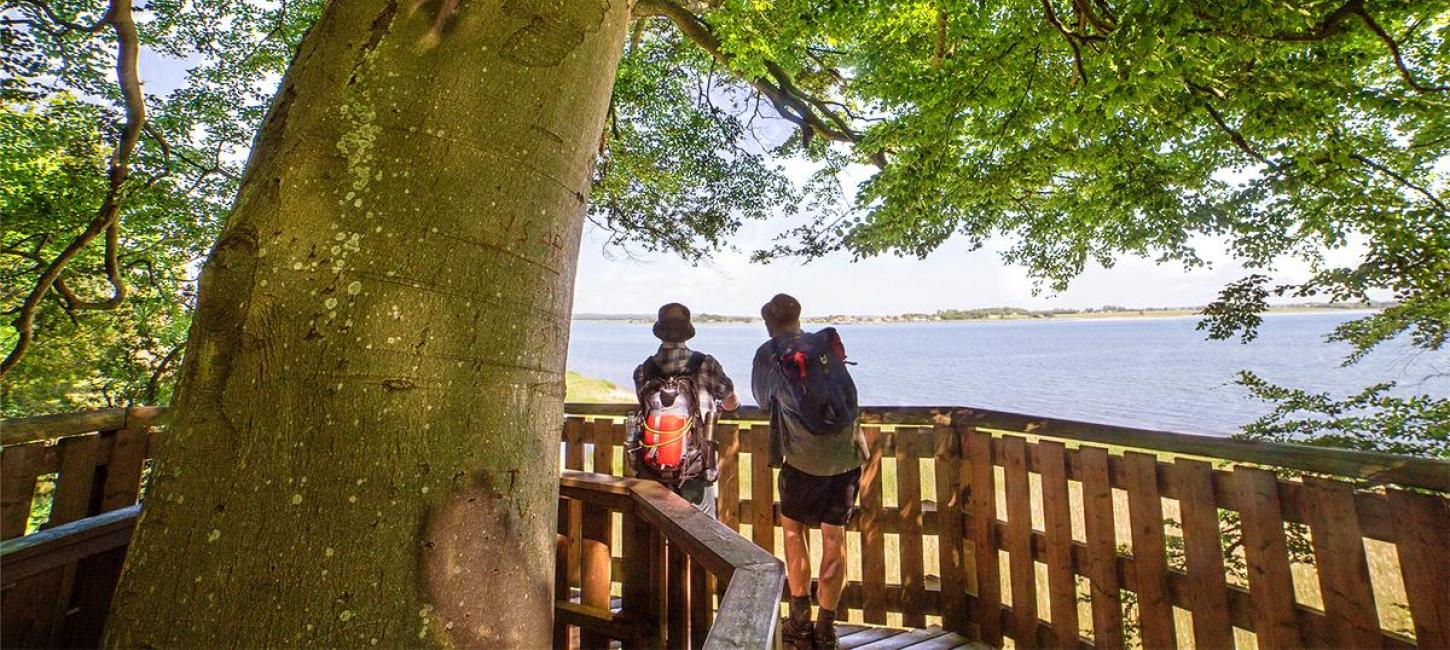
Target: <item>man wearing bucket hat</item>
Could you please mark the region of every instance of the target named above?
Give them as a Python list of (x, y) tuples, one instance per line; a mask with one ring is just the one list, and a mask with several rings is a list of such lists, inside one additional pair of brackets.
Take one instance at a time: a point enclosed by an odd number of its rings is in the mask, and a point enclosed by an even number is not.
[(733, 383), (715, 357), (691, 350), (685, 343), (695, 335), (689, 308), (677, 302), (660, 307), (652, 332), (661, 342), (657, 351), (635, 369), (633, 377), (641, 408), (640, 422), (631, 421), (626, 453), (637, 476), (660, 480), (705, 513), (715, 516), (715, 446), (710, 437), (710, 427), (717, 401), (723, 410), (732, 411), (740, 406)]

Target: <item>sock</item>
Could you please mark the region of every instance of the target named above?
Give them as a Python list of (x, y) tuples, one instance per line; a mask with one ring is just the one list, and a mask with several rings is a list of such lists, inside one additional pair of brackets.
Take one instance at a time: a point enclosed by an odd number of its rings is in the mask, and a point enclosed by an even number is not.
[(809, 622), (811, 618), (810, 596), (791, 596), (789, 604), (789, 617), (794, 620), (804, 622)]
[(822, 632), (833, 632), (833, 627), (836, 616), (836, 611), (823, 608), (820, 607), (815, 625), (818, 635), (822, 634)]

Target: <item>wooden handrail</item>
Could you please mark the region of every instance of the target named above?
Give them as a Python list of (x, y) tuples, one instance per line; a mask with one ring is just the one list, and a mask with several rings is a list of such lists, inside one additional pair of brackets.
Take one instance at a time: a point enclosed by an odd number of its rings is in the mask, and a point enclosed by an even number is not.
[[(662, 533), (671, 544), (685, 550), (689, 558), (729, 583), (704, 643), (705, 649), (769, 647), (776, 628), (780, 598), (785, 582), (784, 565), (780, 560), (655, 482), (568, 470), (563, 470), (560, 480), (560, 495), (617, 509), (631, 510), (647, 524)], [(576, 622), (583, 617), (585, 608), (576, 607), (565, 615)]]
[(8, 585), (51, 569), (76, 563), (82, 559), (128, 545), (142, 506), (137, 505), (89, 517), (0, 543), (0, 565), (3, 569), (3, 582)]
[[(967, 407), (919, 407), (863, 406), (862, 423), (910, 426), (963, 425), (986, 429), (1019, 432), (1071, 441), (1099, 443), (1356, 478), (1377, 483), (1390, 483), (1450, 493), (1450, 461), (1286, 443), (1261, 442), (1198, 434), (1189, 434), (1086, 422)], [(97, 431), (154, 426), (165, 422), (168, 407), (133, 407), (0, 420), (0, 445), (6, 446)], [(589, 416), (623, 416), (637, 408), (631, 404), (596, 404), (566, 403), (565, 413)], [(729, 422), (760, 422), (768, 418), (758, 407), (744, 407), (726, 417)]]
[(161, 406), (140, 406), (125, 408), (117, 408), (7, 419), (0, 420), (0, 447), (100, 431), (141, 428), (163, 424), (169, 408)]
[[(1070, 441), (1115, 445), (1147, 450), (1356, 478), (1382, 484), (1390, 483), (1450, 493), (1450, 461), (1374, 452), (1357, 451), (1297, 444), (1254, 441), (1208, 435), (1179, 433), (1070, 420), (967, 407), (898, 407), (864, 406), (862, 410), (862, 423), (907, 426), (955, 425), (1028, 434)], [(572, 415), (619, 417), (638, 409), (633, 404), (594, 404), (570, 403), (565, 405), (565, 412)], [(726, 414), (724, 421), (745, 423), (766, 421), (767, 417), (758, 407), (743, 407), (736, 412)]]

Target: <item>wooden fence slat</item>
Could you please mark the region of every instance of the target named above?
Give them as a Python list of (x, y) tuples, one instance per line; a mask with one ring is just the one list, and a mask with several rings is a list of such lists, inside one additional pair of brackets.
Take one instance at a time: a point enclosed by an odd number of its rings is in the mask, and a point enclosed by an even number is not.
[(1010, 580), (1014, 626), (1012, 637), (1017, 644), (1025, 647), (1035, 645), (1038, 623), (1035, 566), (1031, 552), (1031, 497), (1027, 463), (1026, 440), (1016, 436), (1004, 436), (1000, 440), (1003, 460), (1007, 515), (1007, 538), (1004, 545), (1009, 553)]
[(1349, 483), (1309, 476), (1302, 480), (1312, 495), (1309, 503), (1310, 533), (1328, 625), (1329, 637), (1332, 642), (1347, 647), (1376, 647), (1382, 642), (1361, 530), (1355, 513), (1353, 488)]
[(38, 459), (44, 451), (45, 442), (33, 442), (19, 445), (5, 447), (0, 456), (0, 540), (9, 539), (23, 535), (28, 524), (36, 483)]
[[(60, 468), (53, 493), (49, 518), (42, 527), (47, 529), (90, 516), (93, 502), (98, 505), (96, 480), (98, 456), (101, 440), (99, 435), (81, 435), (62, 438), (57, 445), (60, 458)], [(53, 646), (66, 645), (64, 621), (77, 580), (77, 565), (69, 565), (32, 578), (19, 587), (35, 590), (33, 603), (39, 610), (34, 621), (38, 626), (32, 633), (36, 639), (49, 639), (43, 644)]]
[(142, 429), (123, 429), (107, 435), (113, 435), (114, 442), (106, 470), (103, 496), (101, 502), (101, 513), (134, 505), (138, 501), (142, 470), (146, 456), (149, 431)]
[(1001, 617), (1001, 588), (998, 550), (994, 537), (993, 523), (997, 521), (996, 504), (995, 471), (991, 459), (991, 434), (974, 429), (968, 432), (968, 460), (971, 472), (971, 481), (969, 485), (972, 517), (970, 534), (973, 545), (977, 588), (975, 614), (981, 640), (995, 647), (1002, 646)]
[[(570, 646), (570, 631), (569, 626), (561, 622), (556, 618), (553, 627), (552, 649), (557, 650), (568, 650)], [(556, 570), (554, 580), (554, 597), (556, 601), (568, 601), (570, 596), (569, 575), (568, 570)], [(567, 566), (569, 559), (570, 543), (564, 534), (557, 534), (555, 540), (555, 562), (557, 568)], [(567, 506), (561, 498), (559, 509), (563, 511), (567, 511)]]
[(43, 528), (48, 528), (78, 520), (89, 515), (95, 483), (100, 437), (95, 434), (63, 438), (58, 444), (61, 461), (61, 468), (57, 476), (52, 502), (50, 516)]
[(1087, 556), (1086, 574), (1090, 581), (1094, 647), (1100, 648), (1122, 648), (1123, 644), (1121, 590), (1117, 566), (1117, 550), (1115, 526), (1114, 500), (1110, 480), (1108, 450), (1100, 447), (1083, 446), (1078, 451), (1082, 471), (1083, 501)]
[[(93, 485), (90, 514), (105, 513), (134, 505), (140, 497), (142, 474), (152, 438), (151, 431), (145, 427), (101, 432), (101, 447), (109, 443), (110, 449), (98, 495)], [(73, 603), (82, 614), (71, 622), (70, 634), (74, 640), (99, 639), (105, 622), (104, 612), (108, 612), (124, 563), (126, 551), (118, 548), (84, 559), (76, 565)]]
[[(582, 503), (572, 500), (566, 500), (565, 514), (560, 519), (564, 526), (560, 532), (566, 535), (569, 543), (567, 567), (570, 585), (580, 584), (581, 576), (580, 572), (582, 513)], [(565, 441), (564, 462), (565, 468), (582, 471), (584, 467), (584, 431), (586, 424), (583, 418), (570, 416), (565, 420), (563, 437)]]
[(639, 646), (653, 648), (662, 646), (659, 623), (661, 617), (658, 581), (663, 574), (663, 557), (659, 556), (656, 542), (659, 532), (644, 519), (633, 512), (628, 512), (624, 514), (621, 601), (622, 612), (635, 624), (639, 633)]
[(1233, 488), (1242, 504), (1253, 504), (1240, 510), (1243, 542), (1257, 646), (1265, 650), (1291, 649), (1303, 646), (1294, 609), (1295, 595), (1291, 568), (1289, 563), (1279, 491), (1279, 480), (1273, 471), (1239, 465), (1233, 469)]
[(963, 466), (962, 439), (957, 428), (947, 425), (939, 425), (934, 428), (937, 508), (938, 551), (942, 608), (942, 626), (945, 630), (963, 634), (967, 633), (967, 590), (963, 552), (964, 545), (962, 475)]
[(864, 588), (863, 619), (866, 623), (885, 624), (887, 611), (885, 597), (886, 574), (885, 569), (885, 536), (879, 521), (882, 505), (882, 479), (881, 472), (883, 445), (882, 434), (879, 427), (867, 426), (862, 429), (870, 454), (869, 460), (863, 469), (860, 485), (861, 493), (860, 499), (861, 513), (859, 522), (861, 539), (862, 580)]
[(1127, 472), (1131, 533), (1140, 624), (1143, 648), (1176, 648), (1173, 610), (1169, 594), (1168, 573), (1162, 504), (1157, 477), (1158, 460), (1154, 454), (1140, 452), (1126, 452), (1123, 457)]
[(668, 600), (667, 609), (667, 643), (670, 648), (690, 648), (690, 603), (688, 586), (690, 565), (688, 553), (684, 547), (674, 544), (667, 544), (667, 554), (668, 570), (664, 580)]
[(1231, 648), (1234, 644), (1234, 633), (1229, 619), (1226, 575), (1217, 507), (1214, 494), (1212, 466), (1206, 462), (1179, 458), (1170, 465), (1170, 478), (1176, 485), (1181, 517), (1185, 558), (1191, 587), (1188, 597), (1192, 614), (1193, 637), (1196, 647)]
[(924, 563), (923, 551), (920, 462), (915, 449), (917, 434), (915, 430), (903, 431), (898, 430), (894, 436), (899, 514), (900, 571), (903, 590), (902, 606), (903, 624), (908, 627), (916, 628), (925, 626), (924, 606), (925, 602)]
[(718, 466), (719, 478), (717, 484), (717, 512), (720, 520), (734, 531), (739, 532), (740, 473), (739, 458), (740, 444), (738, 428), (736, 424), (717, 424), (715, 428), (715, 437), (718, 444)]
[(1065, 447), (1061, 442), (1043, 440), (1036, 444), (1039, 456), (1047, 553), (1047, 571), (1052, 628), (1057, 647), (1069, 648), (1077, 646), (1079, 634), (1076, 579), (1072, 564), (1072, 524)]
[(1398, 558), (1415, 629), (1417, 645), (1422, 648), (1450, 648), (1450, 501), (1443, 496), (1422, 494), (1390, 489), (1387, 494), (1389, 506), (1398, 530)]
[(689, 585), (691, 646), (695, 648), (703, 648), (713, 620), (713, 579), (704, 566), (692, 559), (690, 563), (689, 576)]
[(774, 514), (774, 483), (772, 471), (768, 464), (769, 431), (767, 427), (753, 427), (748, 430), (751, 452), (751, 500), (754, 506), (752, 516), (752, 540), (768, 552), (775, 553), (775, 532), (776, 522)]
[(590, 427), (593, 439), (593, 451), (592, 456), (593, 472), (601, 474), (614, 475), (613, 466), (613, 421), (605, 419), (597, 419), (590, 423)]
[[(625, 456), (624, 448), (627, 435), (626, 423), (623, 421), (617, 421), (612, 426), (612, 436), (611, 465), (618, 468), (618, 475), (630, 478), (635, 477), (629, 466), (628, 460)], [(617, 465), (614, 465), (613, 456), (615, 451), (618, 451), (619, 460)]]
[(566, 469), (584, 470), (584, 428), (586, 424), (582, 417), (571, 416), (565, 419), (563, 436), (565, 444), (564, 455), (564, 465)]
[[(610, 606), (611, 569), (612, 563), (610, 549), (612, 530), (612, 517), (609, 509), (586, 503), (583, 508), (581, 535), (581, 604), (609, 610)], [(586, 629), (580, 629), (580, 646), (585, 649), (608, 648), (609, 639)]]

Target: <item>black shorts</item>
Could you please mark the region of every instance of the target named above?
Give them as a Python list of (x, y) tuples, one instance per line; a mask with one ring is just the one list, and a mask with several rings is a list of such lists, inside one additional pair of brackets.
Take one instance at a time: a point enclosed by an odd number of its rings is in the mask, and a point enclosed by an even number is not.
[(842, 526), (846, 525), (854, 509), (859, 487), (861, 468), (856, 468), (847, 472), (831, 476), (815, 476), (785, 464), (778, 476), (778, 490), (782, 515), (808, 526), (816, 526), (823, 523)]

